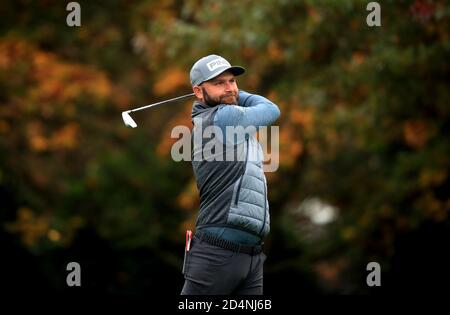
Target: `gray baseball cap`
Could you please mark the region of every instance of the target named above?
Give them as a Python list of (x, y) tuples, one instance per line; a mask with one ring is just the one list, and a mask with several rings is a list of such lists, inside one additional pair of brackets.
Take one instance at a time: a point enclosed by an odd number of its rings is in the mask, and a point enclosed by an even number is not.
[(224, 58), (218, 55), (209, 55), (200, 59), (195, 63), (191, 69), (190, 74), (190, 79), (192, 86), (199, 85), (204, 82), (214, 78), (226, 71), (230, 71), (232, 73), (236, 76), (243, 74), (246, 70), (242, 67), (238, 66), (233, 66)]

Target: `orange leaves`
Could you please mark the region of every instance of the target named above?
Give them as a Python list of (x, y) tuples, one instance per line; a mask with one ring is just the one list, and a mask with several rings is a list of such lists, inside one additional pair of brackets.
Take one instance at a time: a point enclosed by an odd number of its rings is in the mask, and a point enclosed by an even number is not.
[(420, 172), (419, 179), (419, 183), (421, 187), (436, 187), (442, 184), (446, 180), (448, 175), (446, 170), (444, 169), (440, 170), (436, 169), (425, 169)]
[(51, 212), (47, 211), (44, 213), (40, 214), (27, 207), (20, 207), (17, 211), (16, 221), (6, 224), (6, 229), (10, 232), (19, 234), (23, 243), (28, 246), (33, 246), (37, 243), (46, 239), (47, 239), (53, 242), (59, 242), (63, 245), (67, 243), (74, 236), (74, 232), (85, 224), (84, 219), (78, 216), (74, 216), (67, 220), (64, 233), (52, 227), (52, 223), (53, 217)]
[(48, 148), (49, 147), (48, 142), (44, 137), (40, 136), (36, 136), (32, 138), (30, 138), (30, 146), (34, 151), (38, 151), (38, 152), (42, 151), (46, 151)]
[(349, 263), (348, 259), (342, 257), (338, 259), (332, 260), (324, 260), (316, 262), (313, 267), (314, 271), (322, 282), (326, 283), (326, 285), (332, 288), (337, 288), (341, 285), (342, 277), (345, 272), (349, 267)]
[(200, 204), (198, 192), (195, 179), (192, 178), (182, 193), (178, 195), (177, 200), (177, 205), (182, 209), (186, 211), (190, 212), (190, 216), (186, 218), (187, 219), (180, 224), (180, 231), (184, 231), (188, 229), (194, 229), (196, 222), (196, 215)]
[(312, 129), (313, 127), (313, 113), (312, 109), (305, 108), (303, 109), (294, 108), (289, 114), (289, 118), (292, 123), (301, 127), (308, 131)]
[(426, 190), (418, 199), (415, 204), (416, 208), (421, 210), (427, 218), (431, 218), (433, 220), (437, 222), (441, 222), (447, 219), (450, 211), (449, 206), (449, 201), (445, 202), (438, 199), (432, 191)]
[(352, 65), (358, 66), (362, 64), (366, 58), (366, 56), (363, 52), (357, 51), (355, 52), (353, 52), (351, 60)]
[(289, 125), (286, 125), (282, 127), (284, 128), (280, 128), (280, 165), (284, 166), (291, 167), (295, 166), (296, 161), (299, 156), (303, 153), (304, 149), (303, 142), (299, 139), (299, 135), (295, 128)]
[(78, 107), (85, 106), (102, 106), (108, 101), (113, 104), (117, 102), (129, 103), (130, 97), (127, 92), (120, 88), (115, 88), (108, 78), (106, 74), (88, 66), (64, 61), (56, 55), (38, 49), (22, 40), (0, 40), (0, 66), (2, 70), (0, 79), (6, 87), (6, 100), (4, 105), (0, 110), (0, 134), (10, 135), (12, 131), (10, 126), (15, 125), (20, 121), (24, 129), (15, 129), (15, 137), (7, 137), (11, 145), (21, 137), (32, 152), (44, 152), (60, 150), (72, 150), (78, 147), (81, 130), (78, 124), (72, 121), (80, 114)]
[(199, 205), (198, 191), (197, 189), (196, 182), (193, 178), (186, 187), (184, 191), (179, 195), (177, 199), (177, 203), (182, 209), (187, 210), (195, 210)]
[(37, 151), (44, 151), (48, 149), (48, 144), (47, 140), (43, 135), (43, 127), (41, 122), (37, 121), (31, 121), (27, 126), (26, 131), (26, 135), (29, 142), (29, 145), (32, 150)]
[[(261, 80), (260, 76), (256, 73), (249, 73), (248, 75), (247, 73), (245, 80), (246, 84), (249, 89), (249, 90), (253, 90), (257, 89), (261, 82)], [(239, 82), (239, 78), (238, 76), (238, 80)]]
[(77, 64), (65, 62), (53, 54), (41, 51), (23, 41), (17, 40), (0, 41), (0, 68), (5, 72), (5, 76), (19, 77), (21, 82), (26, 82), (26, 91), (18, 100), (19, 106), (25, 109), (31, 104), (46, 117), (53, 115), (53, 110), (48, 108), (50, 103), (53, 108), (58, 104), (73, 102), (84, 96), (94, 98), (93, 103), (113, 97), (113, 88), (112, 84), (104, 74), (92, 68)]
[(192, 128), (191, 117), (191, 111), (192, 107), (190, 102), (189, 105), (185, 105), (181, 111), (179, 111), (177, 115), (168, 123), (166, 128), (162, 135), (162, 138), (156, 149), (158, 156), (165, 156), (170, 154), (173, 144), (180, 139), (171, 138), (171, 134), (172, 130), (175, 126), (185, 126), (190, 129)]
[(6, 121), (0, 120), (0, 134), (5, 134), (9, 132), (11, 128), (10, 127), (10, 126)]
[(78, 124), (74, 123), (69, 123), (54, 133), (50, 139), (51, 147), (55, 149), (69, 149), (67, 150), (73, 149), (77, 146), (78, 142), (77, 136), (79, 132), (79, 128)]
[(305, 136), (313, 130), (313, 117), (314, 113), (312, 109), (304, 108), (300, 108), (293, 104), (290, 111), (286, 106), (279, 106), (284, 107), (281, 112), (287, 112), (285, 124), (280, 129), (280, 164), (289, 167), (295, 166), (296, 161), (305, 151), (304, 142)]
[(189, 79), (185, 71), (178, 68), (171, 68), (164, 72), (161, 77), (156, 83), (153, 88), (154, 93), (157, 95), (164, 95), (170, 93), (179, 88), (187, 85)]
[(289, 126), (286, 126), (283, 130), (281, 135), (281, 139), (280, 141), (285, 143), (287, 146), (287, 152), (289, 157), (295, 158), (303, 152), (303, 144), (299, 141), (299, 138), (296, 131), (293, 127)]
[(5, 70), (9, 68), (14, 66), (18, 61), (24, 60), (29, 54), (30, 48), (25, 42), (21, 41), (0, 41), (0, 69)]
[(313, 23), (314, 24), (316, 24), (322, 21), (323, 18), (321, 13), (318, 9), (313, 6), (309, 5), (307, 8), (308, 16)]
[(407, 120), (403, 125), (403, 133), (405, 142), (410, 146), (416, 149), (420, 149), (424, 147), (430, 137), (430, 129), (428, 125), (424, 121), (420, 120)]
[(94, 77), (92, 81), (96, 82), (94, 83), (96, 84), (90, 84), (90, 81), (86, 81), (86, 88), (89, 94), (93, 95), (99, 99), (105, 99), (112, 96), (111, 94), (112, 90), (112, 85), (107, 78), (103, 73), (94, 73), (96, 72), (92, 73)]
[(248, 46), (243, 46), (240, 51), (240, 53), (244, 58), (248, 60), (252, 60), (258, 54), (257, 50), (252, 47)]
[(276, 40), (271, 40), (268, 45), (267, 50), (269, 58), (273, 61), (277, 62), (282, 60), (283, 58), (283, 51)]
[(30, 122), (27, 126), (26, 131), (29, 146), (33, 151), (40, 152), (52, 150), (71, 150), (76, 148), (78, 143), (78, 138), (79, 128), (78, 124), (74, 123), (70, 123), (55, 131), (48, 137), (44, 135), (44, 129), (42, 123), (35, 120)]
[(12, 232), (20, 234), (23, 242), (27, 245), (30, 246), (34, 245), (40, 238), (46, 235), (49, 228), (50, 222), (50, 217), (46, 215), (36, 215), (30, 208), (22, 207), (17, 210), (17, 218), (15, 222), (7, 225), (7, 229)]
[(86, 94), (97, 99), (102, 100), (112, 96), (112, 85), (104, 74), (89, 68), (74, 64), (69, 64), (61, 62), (54, 56), (50, 54), (40, 52), (36, 52), (32, 57), (34, 69), (34, 77), (37, 81), (37, 85), (33, 92), (37, 101), (66, 102), (72, 101), (83, 94)]
[(361, 51), (355, 50), (357, 51), (353, 51), (349, 59), (344, 61), (341, 64), (343, 72), (344, 71), (349, 74), (347, 75), (353, 74), (351, 75), (359, 73), (359, 71), (362, 71), (361, 66), (365, 64), (367, 57), (367, 53), (363, 52), (365, 51)]

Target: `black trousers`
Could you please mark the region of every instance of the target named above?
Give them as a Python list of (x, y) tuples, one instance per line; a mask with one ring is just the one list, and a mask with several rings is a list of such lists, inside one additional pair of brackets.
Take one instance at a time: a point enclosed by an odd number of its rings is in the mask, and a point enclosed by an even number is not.
[(265, 253), (261, 253), (253, 256), (248, 254), (236, 252), (212, 245), (194, 236), (191, 245), (190, 251), (186, 253), (184, 272), (185, 282), (182, 290), (181, 295), (263, 295), (263, 265), (266, 259)]

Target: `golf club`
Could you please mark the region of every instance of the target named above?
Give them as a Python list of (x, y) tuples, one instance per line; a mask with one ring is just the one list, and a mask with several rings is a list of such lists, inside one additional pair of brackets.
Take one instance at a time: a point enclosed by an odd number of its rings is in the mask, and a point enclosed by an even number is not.
[(189, 94), (177, 97), (163, 101), (147, 105), (134, 109), (122, 112), (122, 116), (124, 123), (127, 127), (136, 128), (137, 126), (136, 122), (133, 119), (130, 115), (130, 113), (150, 108), (155, 106), (164, 104), (191, 97), (195, 95), (195, 93), (191, 93)]

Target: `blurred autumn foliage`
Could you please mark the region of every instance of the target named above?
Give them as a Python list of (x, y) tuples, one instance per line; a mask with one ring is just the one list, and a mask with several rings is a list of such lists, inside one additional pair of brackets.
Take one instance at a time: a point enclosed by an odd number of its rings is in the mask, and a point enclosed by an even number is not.
[[(267, 261), (265, 269), (266, 293), (282, 293), (286, 277), (297, 280), (299, 293), (347, 293), (395, 292), (399, 289), (421, 291), (449, 280), (445, 245), (450, 239), (449, 134), (450, 4), (442, 0), (382, 1), (382, 27), (367, 27), (366, 1), (349, 0), (343, 1), (228, 1), (168, 0), (132, 2), (121, 0), (103, 2), (81, 1), (82, 27), (67, 27), (65, 2), (49, 0), (33, 1), (20, 0), (0, 3), (0, 157), (1, 243), (9, 252), (9, 281), (18, 286), (58, 291), (65, 289), (65, 263), (78, 260), (88, 271), (85, 282), (88, 290), (115, 293), (141, 293), (155, 290), (151, 285), (161, 280), (170, 283), (157, 293), (178, 294), (182, 287), (183, 230), (194, 227), (199, 202), (190, 162), (174, 162), (170, 157), (172, 128), (179, 125), (191, 127), (191, 102), (177, 103), (133, 115), (140, 126), (133, 130), (123, 127), (121, 111), (190, 92), (188, 73), (194, 61), (213, 52), (247, 68), (246, 74), (238, 79), (239, 88), (269, 97), (281, 107), (279, 165), (276, 173), (268, 173), (272, 231), (266, 242)], [(376, 260), (383, 267), (383, 287), (370, 289), (366, 284), (366, 264)]]

